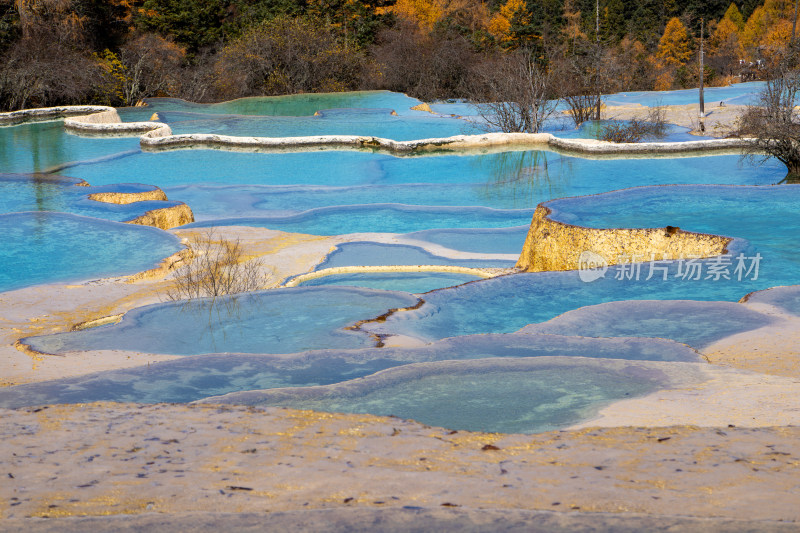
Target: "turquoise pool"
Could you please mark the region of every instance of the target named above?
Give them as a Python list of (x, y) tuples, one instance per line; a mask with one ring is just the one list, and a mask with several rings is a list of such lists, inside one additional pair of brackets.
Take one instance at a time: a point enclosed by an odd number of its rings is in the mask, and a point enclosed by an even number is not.
[(175, 236), (154, 228), (132, 225), (63, 213), (45, 212), (25, 212), (0, 215), (0, 233), (3, 245), (0, 249), (0, 292), (17, 289), (42, 283), (63, 282), (74, 282), (136, 273), (155, 267), (164, 259), (182, 248)]
[[(464, 155), (441, 153), (407, 157), (364, 151), (315, 150), (291, 153), (247, 153), (213, 150), (141, 151), (136, 138), (84, 138), (65, 134), (60, 121), (0, 128), (0, 212), (3, 240), (0, 291), (52, 281), (77, 281), (144, 270), (180, 248), (169, 232), (117, 223), (162, 203), (112, 207), (87, 200), (88, 192), (160, 186), (172, 201), (190, 204), (201, 226), (248, 225), (312, 234), (393, 233), (408, 244), (382, 244), (368, 241), (343, 244), (318, 267), (401, 264), (507, 267), (511, 260), (453, 259), (459, 254), (519, 254), (535, 206), (546, 201), (558, 221), (594, 227), (662, 227), (667, 225), (732, 236), (731, 259), (761, 257), (757, 279), (680, 279), (681, 262), (668, 263), (647, 281), (650, 264), (644, 263), (638, 280), (619, 267), (610, 267), (602, 278), (585, 284), (576, 272), (518, 274), (483, 280), (452, 274), (345, 275), (318, 279), (306, 286), (192, 303), (162, 303), (130, 311), (119, 324), (26, 340), (35, 348), (52, 354), (100, 348), (183, 355), (178, 361), (0, 390), (0, 406), (103, 400), (156, 402), (204, 400), (398, 415), (459, 429), (538, 432), (585, 420), (611, 401), (701, 381), (699, 350), (725, 335), (769, 324), (772, 318), (734, 303), (750, 291), (798, 283), (796, 245), (800, 186), (778, 185), (786, 170), (774, 160), (755, 168), (730, 155), (665, 158), (580, 158), (547, 151), (502, 151)], [(409, 109), (418, 102), (400, 94), (374, 92), (242, 100), (209, 106), (157, 99), (146, 109), (122, 109), (124, 120), (146, 120), (154, 111), (177, 131), (257, 135), (357, 133), (403, 139), (466, 133), (469, 122)], [(787, 313), (798, 313), (797, 295), (789, 289), (752, 297)], [(706, 96), (734, 103), (749, 97), (758, 85), (727, 88)], [(429, 344), (416, 348), (375, 348), (398, 334)], [(612, 95), (607, 100), (652, 104), (655, 94)], [(691, 91), (667, 95), (670, 102), (690, 103)], [(353, 325), (394, 310), (382, 321)], [(714, 260), (699, 262), (708, 273)], [(84, 179), (92, 188), (74, 186)], [(96, 242), (108, 243), (98, 254)]]

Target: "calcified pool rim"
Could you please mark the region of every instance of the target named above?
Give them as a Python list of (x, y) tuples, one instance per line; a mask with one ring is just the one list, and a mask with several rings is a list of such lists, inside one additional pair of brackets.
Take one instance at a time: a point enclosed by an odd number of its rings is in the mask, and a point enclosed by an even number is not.
[(394, 153), (409, 153), (435, 151), (457, 151), (518, 145), (530, 147), (543, 146), (567, 152), (606, 155), (695, 153), (700, 152), (738, 150), (750, 145), (751, 141), (745, 138), (734, 138), (677, 142), (629, 143), (615, 143), (590, 139), (568, 139), (556, 137), (549, 133), (492, 133), (401, 141), (370, 136), (332, 135), (297, 137), (244, 137), (209, 134), (191, 134), (173, 135), (170, 126), (159, 122), (122, 122), (115, 108), (100, 106), (65, 106), (56, 108), (40, 108), (0, 114), (0, 123), (17, 124), (31, 120), (50, 120), (69, 116), (64, 123), (66, 130), (90, 132), (96, 134), (145, 133), (140, 136), (141, 149), (154, 150), (181, 148), (207, 148), (249, 150), (317, 149), (321, 147), (382, 150)]

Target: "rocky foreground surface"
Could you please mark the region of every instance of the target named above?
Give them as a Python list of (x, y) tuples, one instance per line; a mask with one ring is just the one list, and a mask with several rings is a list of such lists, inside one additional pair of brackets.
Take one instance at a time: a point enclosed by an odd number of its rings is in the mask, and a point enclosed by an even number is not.
[(308, 411), (191, 405), (138, 405), (101, 403), (0, 411), (0, 458), (2, 517), (6, 519), (154, 513), (270, 513), (296, 510), (357, 508), (374, 509), (520, 509), (568, 512), (628, 513), (796, 522), (800, 517), (799, 427), (751, 428), (700, 428), (686, 425), (661, 428), (598, 428), (531, 435), (507, 435), (449, 431), (391, 417), (325, 414)]

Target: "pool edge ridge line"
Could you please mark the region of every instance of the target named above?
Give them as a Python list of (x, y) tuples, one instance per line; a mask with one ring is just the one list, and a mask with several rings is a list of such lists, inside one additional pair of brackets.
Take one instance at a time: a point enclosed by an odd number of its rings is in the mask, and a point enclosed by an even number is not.
[(171, 135), (166, 125), (164, 129), (156, 128), (139, 137), (142, 149), (156, 151), (182, 148), (209, 149), (273, 150), (302, 151), (324, 148), (386, 151), (390, 153), (411, 155), (433, 153), (438, 151), (461, 152), (484, 148), (543, 146), (555, 150), (590, 156), (633, 156), (687, 154), (739, 150), (753, 142), (747, 138), (735, 138), (713, 139), (673, 142), (627, 143), (615, 143), (590, 139), (564, 139), (548, 133), (504, 133), (500, 132), (400, 141), (372, 136), (332, 135), (286, 137), (269, 137), (235, 136), (212, 134), (185, 134)]
[(382, 273), (401, 272), (405, 273), (422, 272), (441, 272), (474, 275), (484, 279), (495, 277), (510, 269), (499, 269), (457, 266), (458, 265), (375, 265), (359, 266), (353, 265), (327, 268), (295, 276), (285, 282), (281, 287), (292, 288), (304, 282), (332, 275), (358, 273)]
[(41, 108), (34, 108), (5, 112), (0, 113), (0, 127), (14, 126), (34, 122), (39, 122), (57, 120), (62, 118), (106, 112), (110, 110), (116, 110), (112, 107), (99, 105), (66, 105), (64, 106), (56, 106)]

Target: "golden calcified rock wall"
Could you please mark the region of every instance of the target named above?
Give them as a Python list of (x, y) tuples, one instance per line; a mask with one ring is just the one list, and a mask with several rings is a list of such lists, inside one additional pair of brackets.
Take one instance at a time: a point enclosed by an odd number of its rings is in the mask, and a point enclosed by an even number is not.
[(189, 206), (185, 204), (180, 204), (174, 206), (151, 210), (136, 218), (125, 222), (133, 224), (153, 226), (164, 230), (190, 223), (194, 221), (194, 216)]
[(710, 257), (724, 253), (730, 238), (715, 235), (687, 232), (674, 227), (635, 229), (599, 229), (576, 226), (549, 219), (550, 209), (540, 204), (535, 212), (517, 267), (529, 272), (578, 269), (581, 256), (584, 252), (591, 252), (603, 259), (610, 265), (628, 261), (642, 261), (699, 257)]
[(157, 187), (152, 190), (132, 193), (112, 192), (103, 192), (90, 194), (88, 198), (92, 200), (106, 203), (121, 204), (128, 204), (141, 201), (166, 201), (168, 199), (164, 191)]

